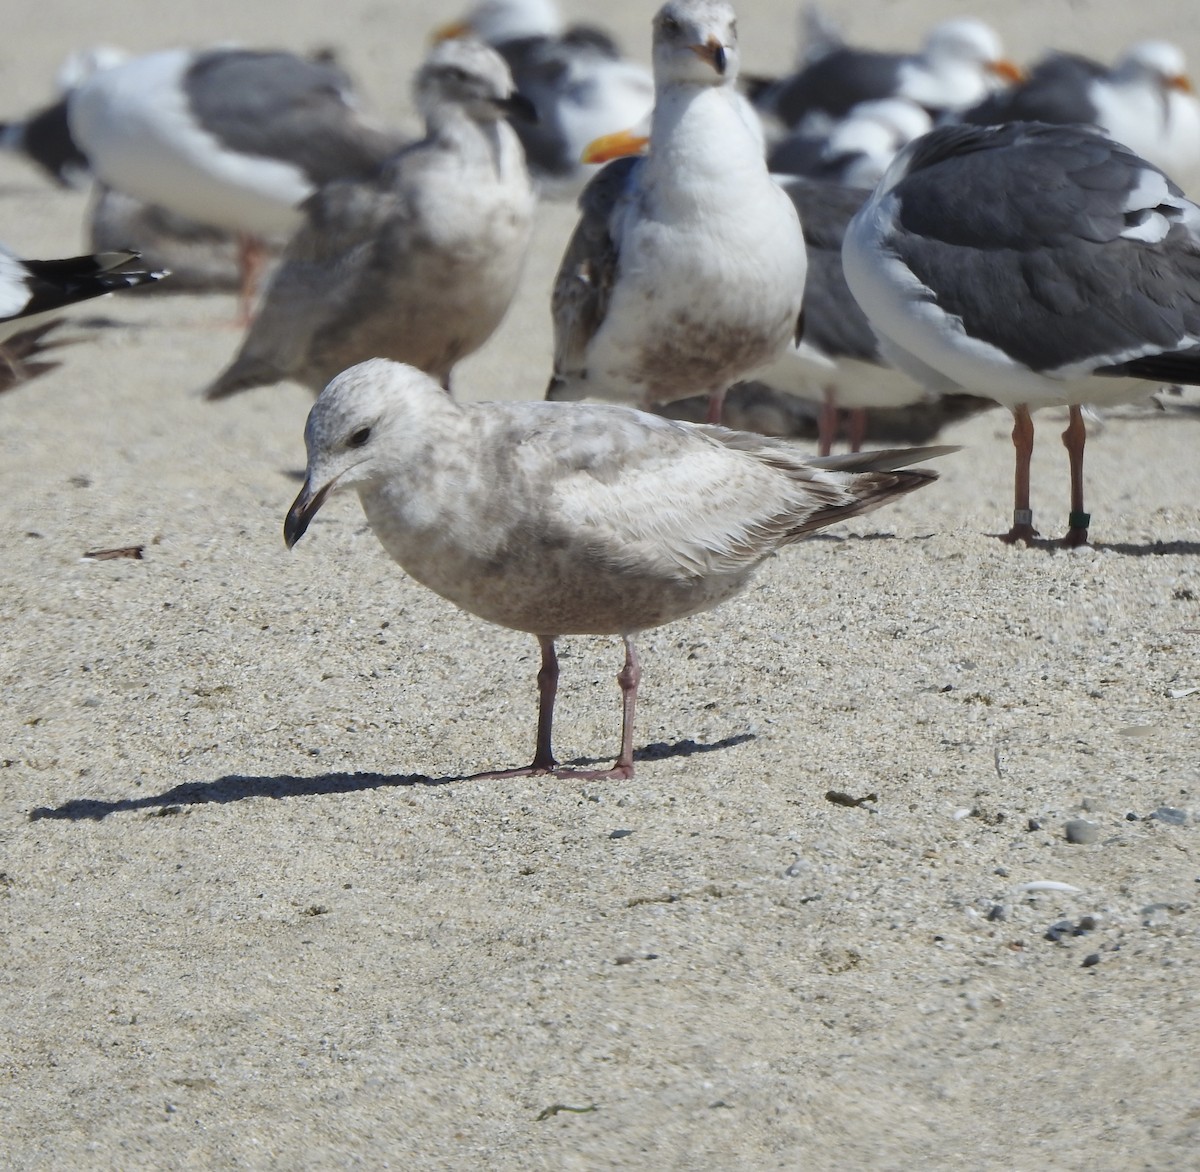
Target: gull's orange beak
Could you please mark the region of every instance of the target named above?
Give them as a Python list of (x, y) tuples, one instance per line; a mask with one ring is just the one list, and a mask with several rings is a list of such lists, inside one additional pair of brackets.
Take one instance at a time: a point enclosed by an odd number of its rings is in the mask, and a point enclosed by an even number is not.
[(689, 49), (704, 61), (711, 65), (718, 74), (723, 76), (727, 68), (727, 55), (724, 47), (715, 36), (710, 36), (703, 45), (688, 45)]
[(650, 140), (648, 136), (641, 135), (631, 130), (625, 130), (598, 137), (586, 146), (580, 156), (581, 163), (588, 164), (606, 163), (618, 158), (643, 153)]
[(1026, 72), (1013, 61), (1006, 59), (1001, 59), (988, 64), (987, 69), (996, 76), (1009, 83), (1019, 83), (1026, 79)]
[(447, 40), (461, 38), (471, 34), (474, 30), (468, 20), (463, 19), (439, 26), (430, 33), (430, 42), (436, 44)]
[(1169, 88), (1186, 94), (1190, 94), (1194, 92), (1194, 87), (1190, 79), (1185, 75), (1180, 74), (1173, 77), (1169, 78), (1167, 84)]

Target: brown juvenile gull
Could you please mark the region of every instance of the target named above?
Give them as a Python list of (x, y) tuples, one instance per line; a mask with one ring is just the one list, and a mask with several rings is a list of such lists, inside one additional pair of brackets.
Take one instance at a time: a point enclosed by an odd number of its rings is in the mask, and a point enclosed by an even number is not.
[(653, 19), (653, 53), (656, 96), (646, 157), (618, 160), (599, 173), (581, 196), (582, 218), (562, 260), (553, 295), (556, 354), (547, 399), (606, 398), (648, 406), (701, 393), (710, 395), (710, 419), (717, 421), (726, 388), (778, 355), (797, 335), (806, 266), (804, 242), (795, 208), (767, 173), (757, 118), (736, 89), (738, 54), (734, 11), (724, 0), (670, 0)]
[(411, 362), (448, 386), (452, 366), (487, 340), (501, 321), (515, 293), (531, 231), (535, 199), (520, 144), (504, 115), (526, 105), (513, 91), (509, 69), (495, 51), (477, 41), (449, 40), (434, 48), (416, 77), (416, 100), (427, 122), (427, 137), (398, 153), (375, 181), (331, 183), (304, 204), (306, 222), (292, 239), (236, 358), (205, 392), (210, 399), (291, 377), (318, 392), (339, 371), (373, 356)]
[(477, 617), (537, 636), (541, 649), (537, 749), (531, 766), (504, 774), (560, 774), (550, 743), (558, 671), (554, 640), (570, 634), (619, 634), (627, 653), (618, 680), (624, 699), (621, 750), (612, 770), (584, 773), (584, 777), (632, 777), (634, 707), (640, 671), (632, 637), (636, 633), (713, 607), (743, 589), (756, 566), (778, 549), (834, 522), (863, 513), (937, 478), (931, 471), (895, 469), (955, 449), (921, 448), (808, 461), (789, 443), (718, 427), (680, 423), (618, 405), (533, 402), (456, 404), (432, 379), (411, 367), (375, 359), (342, 372), (318, 397), (306, 424), (307, 476), (284, 524), (285, 543), (293, 547), (333, 489), (356, 488), (371, 528), (394, 560), (413, 578)]

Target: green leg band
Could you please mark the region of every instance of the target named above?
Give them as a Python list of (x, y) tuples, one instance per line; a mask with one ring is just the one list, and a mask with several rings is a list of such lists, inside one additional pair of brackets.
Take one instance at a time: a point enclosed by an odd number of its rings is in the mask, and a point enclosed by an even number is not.
[(1069, 527), (1072, 529), (1078, 529), (1087, 530), (1090, 525), (1090, 514), (1083, 512), (1071, 512), (1069, 515)]

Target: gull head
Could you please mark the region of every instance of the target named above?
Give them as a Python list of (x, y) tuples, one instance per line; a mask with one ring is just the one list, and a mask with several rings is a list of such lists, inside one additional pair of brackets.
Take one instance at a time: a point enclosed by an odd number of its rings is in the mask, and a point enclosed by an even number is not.
[(1123, 54), (1114, 67), (1113, 73), (1118, 79), (1130, 81), (1149, 81), (1165, 90), (1172, 89), (1185, 93), (1193, 93), (1193, 87), (1186, 73), (1186, 61), (1182, 51), (1175, 43), (1159, 40), (1147, 40), (1133, 45)]
[(732, 7), (723, 0), (669, 0), (657, 13), (653, 22), (653, 60), (656, 83), (670, 82), (713, 86), (731, 83), (736, 79), (738, 68), (736, 17)]
[(941, 22), (930, 30), (923, 44), (923, 56), (935, 68), (967, 64), (978, 66), (1002, 81), (1010, 83), (1021, 80), (1024, 75), (1020, 67), (1004, 56), (1000, 38), (988, 24), (973, 18), (961, 18)]
[(306, 480), (285, 519), (284, 538), (289, 550), (302, 537), (316, 513), (334, 490), (366, 486), (384, 476), (401, 460), (419, 430), (420, 418), (452, 402), (436, 381), (416, 368), (384, 359), (371, 359), (342, 371), (321, 391), (308, 416), (305, 431), (307, 458)]
[(476, 36), (493, 46), (517, 40), (536, 37), (555, 37), (563, 32), (563, 23), (554, 0), (480, 0), (465, 17), (434, 29), (432, 40), (438, 41), (470, 35)]
[(533, 106), (527, 99), (515, 92), (509, 67), (497, 52), (481, 41), (463, 38), (443, 41), (432, 49), (416, 75), (414, 89), (416, 103), (427, 123), (436, 123), (449, 109), (460, 109), (477, 122), (496, 121), (511, 114), (534, 119)]

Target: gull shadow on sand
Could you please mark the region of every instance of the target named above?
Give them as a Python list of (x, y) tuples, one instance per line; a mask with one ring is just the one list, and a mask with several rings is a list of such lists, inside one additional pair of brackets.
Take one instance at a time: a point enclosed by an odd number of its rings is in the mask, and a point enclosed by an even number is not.
[[(395, 775), (338, 772), (306, 777), (287, 775), (263, 776), (226, 775), (213, 781), (186, 782), (157, 794), (114, 800), (87, 798), (71, 799), (56, 807), (38, 807), (30, 811), (28, 820), (100, 821), (115, 813), (145, 811), (152, 815), (178, 812), (181, 807), (235, 802), (254, 797), (281, 799), (356, 792), (396, 787), (434, 787), (473, 780), (475, 775), (456, 775), (434, 778), (421, 774)], [(655, 761), (723, 750), (754, 739), (752, 733), (742, 733), (709, 743), (700, 743), (687, 739), (671, 744), (661, 742), (648, 745), (634, 754), (636, 761)], [(570, 766), (588, 766), (600, 763), (600, 759), (581, 758), (565, 763)]]
[[(1162, 556), (1195, 556), (1200, 554), (1200, 542), (1185, 540), (1155, 540), (1142, 543), (1091, 541), (1089, 547), (1098, 551), (1133, 557)], [(1022, 548), (1054, 554), (1069, 552), (1060, 539), (1038, 537), (1030, 542), (1022, 542)], [(999, 538), (999, 534), (990, 535)]]

